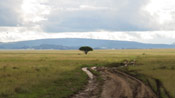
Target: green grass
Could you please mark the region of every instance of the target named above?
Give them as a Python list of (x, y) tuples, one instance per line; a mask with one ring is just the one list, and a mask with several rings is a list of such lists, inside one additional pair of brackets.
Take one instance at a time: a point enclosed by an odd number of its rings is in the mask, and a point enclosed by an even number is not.
[[(162, 90), (164, 87), (166, 91), (167, 90), (169, 95), (174, 98), (175, 96), (175, 76), (174, 78), (175, 72), (175, 50), (171, 49), (158, 50), (158, 49), (156, 50), (147, 50), (144, 52), (145, 54), (141, 56), (141, 55), (137, 57), (137, 61), (136, 66), (131, 66), (127, 67), (127, 72), (134, 75), (135, 74), (139, 78), (144, 81), (144, 80), (148, 80), (151, 84), (151, 85), (156, 92), (156, 83), (152, 80), (156, 80), (155, 79), (161, 82), (162, 86), (160, 89), (161, 94), (159, 95), (163, 97), (161, 98), (165, 98), (168, 96), (165, 93), (167, 92)], [(141, 50), (137, 51), (140, 52)], [(139, 75), (140, 73), (140, 77)]]
[(128, 70), (131, 71), (133, 70), (139, 74), (142, 74), (148, 77), (151, 77), (160, 80), (164, 86), (171, 95), (171, 96), (175, 97), (175, 55), (175, 49), (159, 49), (151, 50), (147, 50), (96, 50), (92, 52), (91, 51), (88, 55), (84, 55), (82, 51), (64, 51), (46, 50), (38, 51), (34, 50), (32, 51), (28, 50), (28, 51), (23, 50), (15, 51), (0, 51), (0, 98), (64, 98), (69, 96), (79, 90), (83, 88), (83, 87), (87, 82), (87, 75), (81, 71), (81, 67), (86, 66), (95, 66), (93, 65), (100, 66), (106, 65), (112, 66), (125, 59), (137, 59), (137, 66), (132, 66), (128, 67)]

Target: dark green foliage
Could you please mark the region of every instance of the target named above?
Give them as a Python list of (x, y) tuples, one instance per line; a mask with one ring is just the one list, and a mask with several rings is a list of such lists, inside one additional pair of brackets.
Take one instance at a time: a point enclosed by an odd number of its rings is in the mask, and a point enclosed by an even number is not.
[(93, 49), (91, 47), (87, 46), (83, 46), (78, 49), (81, 51), (83, 51), (87, 56), (87, 54), (89, 51), (93, 51)]

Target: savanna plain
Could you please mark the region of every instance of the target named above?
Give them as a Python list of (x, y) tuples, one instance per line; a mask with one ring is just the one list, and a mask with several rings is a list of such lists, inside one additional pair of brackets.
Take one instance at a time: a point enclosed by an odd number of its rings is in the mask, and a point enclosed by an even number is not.
[[(88, 81), (88, 76), (80, 69), (83, 67), (100, 66), (113, 67), (117, 66), (119, 70), (131, 75), (143, 81), (147, 85), (151, 87), (154, 92), (163, 98), (170, 97), (175, 98), (175, 49), (130, 49), (124, 49), (122, 50), (96, 50), (89, 52), (87, 56), (83, 52), (76, 50), (1, 50), (0, 53), (0, 98), (66, 98), (70, 96), (78, 91), (83, 89), (84, 85), (86, 85)], [(121, 63), (125, 60), (136, 60), (136, 64), (125, 67), (121, 66)]]

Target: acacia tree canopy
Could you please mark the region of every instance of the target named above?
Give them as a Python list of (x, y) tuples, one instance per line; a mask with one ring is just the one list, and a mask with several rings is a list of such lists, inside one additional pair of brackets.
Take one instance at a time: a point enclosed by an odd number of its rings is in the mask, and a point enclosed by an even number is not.
[(83, 51), (87, 56), (87, 54), (89, 51), (93, 51), (93, 48), (92, 48), (88, 46), (83, 46), (78, 49), (81, 51)]

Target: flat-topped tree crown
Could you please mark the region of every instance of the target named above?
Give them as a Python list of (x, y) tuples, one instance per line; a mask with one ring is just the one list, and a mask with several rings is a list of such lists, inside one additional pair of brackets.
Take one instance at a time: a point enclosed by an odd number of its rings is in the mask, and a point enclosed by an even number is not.
[(93, 48), (92, 48), (88, 46), (83, 46), (78, 49), (81, 51), (83, 51), (87, 56), (87, 54), (89, 51), (93, 51)]

